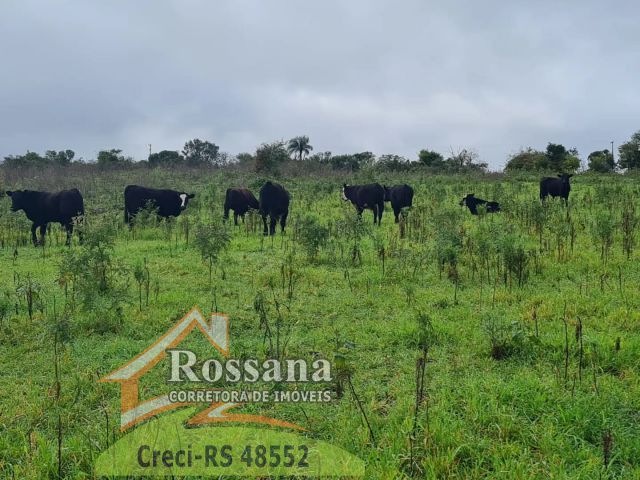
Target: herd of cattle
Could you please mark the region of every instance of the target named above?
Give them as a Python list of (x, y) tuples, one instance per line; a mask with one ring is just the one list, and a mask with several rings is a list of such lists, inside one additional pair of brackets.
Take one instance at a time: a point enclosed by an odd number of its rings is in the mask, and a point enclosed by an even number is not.
[[(67, 244), (70, 244), (75, 219), (80, 218), (84, 215), (84, 205), (83, 198), (79, 190), (75, 188), (54, 193), (29, 190), (6, 191), (12, 202), (11, 211), (23, 210), (32, 223), (31, 232), (34, 245), (44, 244), (48, 222), (58, 222), (65, 228), (67, 235)], [(290, 194), (282, 185), (268, 181), (261, 187), (258, 200), (249, 189), (241, 188), (230, 188), (226, 190), (223, 219), (228, 221), (230, 209), (234, 211), (234, 224), (238, 225), (238, 216), (243, 218), (249, 210), (257, 210), (262, 217), (264, 228), (263, 235), (274, 235), (278, 221), (284, 233), (289, 210)], [(344, 183), (342, 190), (342, 199), (351, 202), (360, 216), (365, 209), (373, 210), (374, 224), (380, 224), (385, 203), (390, 201), (397, 224), (403, 208), (412, 206), (414, 191), (409, 185), (404, 184), (388, 187), (376, 183), (361, 185), (348, 185)], [(167, 189), (154, 189), (130, 184), (124, 191), (124, 221), (131, 227), (134, 218), (139, 211), (148, 207), (155, 208), (159, 217), (177, 217), (187, 206), (190, 199), (194, 198), (196, 194)], [(567, 203), (570, 190), (570, 174), (561, 174), (556, 177), (543, 177), (540, 182), (540, 198), (543, 202), (548, 196), (561, 198)], [(466, 206), (472, 215), (478, 215), (478, 206), (482, 206), (489, 213), (500, 212), (500, 205), (496, 202), (478, 198), (473, 194), (468, 194), (460, 202), (460, 206)], [(40, 229), (40, 242), (37, 238), (36, 231)], [(271, 221), (267, 227), (267, 216)]]

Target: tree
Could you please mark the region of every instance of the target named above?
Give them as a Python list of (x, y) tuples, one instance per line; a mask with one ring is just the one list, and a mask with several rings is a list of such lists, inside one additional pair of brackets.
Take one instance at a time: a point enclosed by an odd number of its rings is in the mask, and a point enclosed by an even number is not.
[(511, 156), (507, 162), (505, 169), (507, 171), (523, 170), (528, 171), (545, 170), (549, 168), (548, 158), (546, 154), (530, 147), (527, 148)]
[(254, 156), (249, 153), (243, 152), (245, 153), (240, 153), (236, 155), (237, 162), (241, 165), (247, 165), (251, 164), (254, 160)]
[(219, 152), (216, 161), (215, 165), (219, 167), (223, 167), (228, 165), (232, 163), (233, 159), (231, 155), (227, 152), (223, 151), (224, 152)]
[(298, 136), (290, 139), (287, 146), (287, 150), (290, 155), (292, 154), (296, 155), (297, 153), (298, 160), (302, 160), (304, 156), (308, 155), (313, 149), (309, 142), (309, 137), (305, 135), (303, 136)]
[(566, 157), (568, 153), (565, 147), (561, 144), (548, 143), (546, 153), (549, 168), (560, 172), (563, 168), (563, 164)]
[(149, 166), (153, 167), (164, 166), (175, 166), (180, 164), (184, 162), (184, 158), (176, 151), (172, 151), (164, 150), (156, 153), (150, 154), (148, 158)]
[(576, 172), (580, 168), (581, 162), (580, 158), (576, 149), (574, 148), (569, 151), (564, 160), (562, 164), (561, 172)]
[(457, 170), (478, 170), (482, 171), (486, 170), (488, 165), (484, 162), (478, 162), (479, 154), (473, 150), (463, 149), (457, 152), (452, 151), (450, 157), (446, 159), (445, 164), (450, 167)]
[(276, 171), (279, 165), (289, 160), (289, 155), (287, 150), (283, 141), (276, 141), (278, 142), (264, 143), (256, 150), (255, 157), (255, 168), (257, 172), (271, 172)]
[(43, 156), (35, 152), (27, 151), (27, 153), (23, 155), (11, 155), (4, 158), (4, 166), (10, 168), (42, 167), (45, 166), (69, 166), (75, 156), (75, 152), (69, 149), (59, 151), (51, 150), (47, 150)]
[(640, 168), (640, 131), (638, 131), (632, 135), (630, 141), (619, 146), (619, 165), (621, 168), (632, 169)]
[(580, 158), (577, 149), (573, 148), (568, 151), (562, 144), (557, 144), (549, 143), (545, 152), (542, 152), (529, 147), (511, 156), (508, 161), (505, 167), (506, 171), (524, 170), (528, 171), (551, 170), (558, 172), (575, 172), (580, 166)]
[(392, 171), (405, 171), (409, 169), (411, 164), (410, 160), (404, 157), (397, 155), (391, 154), (387, 154), (381, 156), (376, 164), (377, 167), (385, 170)]
[(352, 154), (347, 154), (332, 156), (329, 161), (329, 162), (333, 170), (346, 170), (355, 171), (359, 170), (363, 167), (373, 164), (375, 160), (375, 155), (371, 152), (365, 151), (367, 152), (363, 152)]
[(70, 165), (76, 153), (72, 150), (68, 149), (67, 150), (61, 151), (49, 150), (45, 152), (45, 157), (48, 162), (54, 165), (65, 166)]
[(132, 159), (129, 157), (125, 157), (121, 154), (122, 150), (118, 149), (113, 149), (109, 150), (103, 150), (98, 153), (97, 159), (97, 163), (100, 168), (116, 168), (120, 167), (125, 166), (132, 163)]
[(187, 164), (191, 166), (217, 166), (219, 158), (219, 147), (211, 142), (205, 141), (198, 139), (194, 139), (185, 143), (182, 153)]
[(422, 164), (428, 167), (440, 167), (444, 166), (444, 157), (440, 153), (426, 149), (422, 149), (418, 155), (418, 161)]
[(27, 151), (27, 153), (23, 155), (12, 155), (4, 157), (4, 161), (3, 165), (8, 168), (19, 168), (42, 167), (48, 163), (46, 159), (35, 152), (31, 152)]
[(588, 170), (592, 172), (602, 173), (606, 173), (614, 171), (615, 167), (613, 156), (607, 149), (599, 151), (595, 151), (589, 154), (588, 159)]
[(580, 166), (579, 154), (576, 148), (573, 148), (568, 150), (561, 144), (548, 143), (546, 151), (546, 155), (548, 160), (548, 168), (560, 172), (575, 172)]

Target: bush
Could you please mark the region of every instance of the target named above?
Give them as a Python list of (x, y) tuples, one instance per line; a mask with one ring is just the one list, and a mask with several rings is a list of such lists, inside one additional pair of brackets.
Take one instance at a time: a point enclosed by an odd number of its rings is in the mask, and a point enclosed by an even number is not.
[(526, 336), (524, 331), (520, 323), (516, 321), (508, 323), (504, 320), (504, 315), (494, 312), (490, 312), (485, 317), (482, 323), (482, 327), (490, 342), (490, 354), (493, 359), (498, 360), (509, 357), (522, 350)]
[(267, 143), (262, 144), (256, 151), (255, 158), (255, 168), (256, 172), (277, 172), (279, 166), (289, 160), (289, 155), (285, 146), (284, 142), (280, 141), (267, 144)]
[(309, 258), (314, 258), (317, 256), (318, 252), (329, 240), (329, 229), (319, 223), (317, 219), (308, 215), (301, 220), (299, 226), (298, 239), (305, 250)]
[(128, 269), (113, 257), (113, 251), (116, 231), (113, 224), (104, 219), (94, 220), (95, 224), (88, 222), (80, 227), (83, 233), (84, 242), (79, 248), (66, 251), (59, 266), (58, 284), (64, 288), (68, 307), (74, 309), (77, 294), (83, 314), (87, 314), (95, 320), (93, 327), (100, 333), (113, 330), (121, 326), (123, 318), (123, 304), (128, 302)]
[(212, 278), (212, 271), (214, 262), (218, 259), (219, 255), (227, 246), (230, 240), (230, 236), (228, 231), (224, 225), (213, 223), (208, 225), (202, 224), (197, 224), (195, 234), (195, 245), (200, 252), (202, 259), (208, 263), (209, 277), (209, 283), (211, 286)]
[(608, 173), (614, 171), (615, 167), (613, 156), (609, 151), (605, 149), (606, 150), (592, 152), (588, 157), (588, 167), (589, 171), (599, 173)]

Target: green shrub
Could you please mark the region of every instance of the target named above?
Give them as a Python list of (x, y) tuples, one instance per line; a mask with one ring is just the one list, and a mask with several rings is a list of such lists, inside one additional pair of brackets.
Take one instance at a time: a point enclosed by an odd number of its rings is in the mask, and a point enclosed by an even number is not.
[(307, 216), (302, 218), (299, 223), (298, 240), (302, 245), (305, 250), (308, 257), (312, 259), (316, 257), (320, 249), (326, 245), (329, 239), (329, 229), (318, 221), (317, 218), (311, 216)]

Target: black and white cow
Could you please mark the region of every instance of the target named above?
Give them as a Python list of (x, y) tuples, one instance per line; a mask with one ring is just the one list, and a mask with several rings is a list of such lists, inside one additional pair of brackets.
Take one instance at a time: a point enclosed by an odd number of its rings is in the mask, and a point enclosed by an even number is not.
[[(259, 210), (263, 220), (264, 228), (263, 235), (275, 235), (275, 225), (279, 219), (281, 227), (281, 232), (284, 233), (288, 214), (290, 199), (290, 195), (282, 185), (268, 181), (260, 188), (259, 197)], [(267, 216), (271, 217), (269, 229), (267, 229)]]
[(79, 190), (75, 188), (54, 193), (29, 190), (6, 191), (6, 193), (12, 200), (11, 210), (15, 212), (23, 210), (29, 220), (33, 221), (31, 231), (33, 244), (37, 246), (39, 244), (36, 234), (36, 229), (40, 227), (40, 244), (44, 245), (47, 226), (50, 222), (60, 223), (65, 229), (67, 233), (66, 245), (70, 244), (73, 231), (74, 219), (84, 216), (84, 207), (83, 198)]
[(156, 189), (143, 187), (135, 185), (128, 185), (124, 191), (125, 209), (124, 207), (125, 222), (131, 226), (135, 215), (149, 204), (156, 208), (158, 216), (165, 218), (170, 216), (177, 217), (187, 207), (189, 199), (194, 198), (195, 194), (191, 194), (174, 190), (166, 189)]
[(369, 209), (373, 211), (374, 217), (374, 223), (380, 225), (382, 216), (384, 210), (385, 192), (383, 187), (377, 183), (361, 185), (348, 185), (343, 183), (342, 196), (343, 200), (351, 202), (355, 207), (358, 215), (361, 215), (364, 209)]
[(228, 221), (229, 215), (229, 210), (234, 210), (234, 225), (238, 225), (238, 216), (241, 216), (243, 220), (246, 213), (249, 209), (259, 210), (259, 202), (250, 190), (242, 188), (229, 188), (226, 192), (224, 206), (224, 212), (223, 219)]
[(558, 174), (558, 178), (552, 177), (545, 177), (540, 180), (540, 200), (543, 201), (549, 196), (554, 197), (560, 197), (564, 199), (565, 205), (568, 204), (568, 199), (571, 188), (569, 179), (574, 175), (571, 174)]
[(413, 188), (406, 184), (402, 184), (389, 187), (384, 185), (384, 200), (391, 202), (391, 205), (394, 212), (395, 219), (395, 223), (399, 223), (399, 215), (403, 207), (411, 207), (414, 194)]
[(501, 211), (500, 206), (498, 202), (492, 201), (488, 201), (480, 198), (476, 198), (473, 194), (468, 194), (459, 202), (460, 206), (466, 205), (473, 216), (474, 215), (478, 215), (477, 207), (482, 204), (485, 208), (487, 213), (495, 213)]

